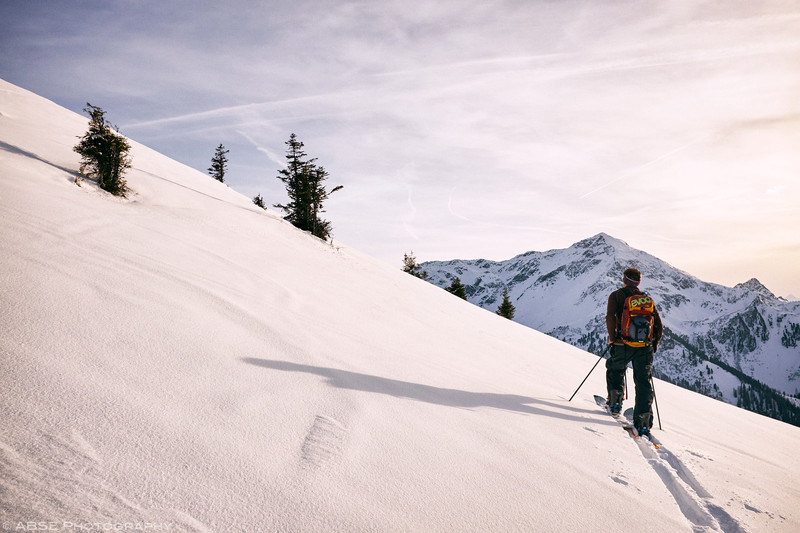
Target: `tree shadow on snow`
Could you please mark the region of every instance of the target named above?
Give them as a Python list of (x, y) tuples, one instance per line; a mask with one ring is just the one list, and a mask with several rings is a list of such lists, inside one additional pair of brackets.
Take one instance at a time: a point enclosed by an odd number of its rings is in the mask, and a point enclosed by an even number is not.
[(72, 181), (78, 175), (78, 172), (74, 170), (54, 163), (34, 153), (19, 147), (3, 141), (0, 141), (0, 149), (12, 153), (31, 158), (51, 166), (64, 172), (70, 175)]
[(331, 368), (306, 365), (283, 361), (254, 358), (241, 358), (246, 363), (263, 368), (288, 372), (299, 372), (318, 375), (325, 378), (331, 387), (381, 394), (444, 406), (471, 409), (484, 407), (535, 415), (540, 415), (574, 421), (600, 423), (616, 426), (616, 422), (602, 421), (584, 416), (579, 413), (597, 414), (597, 410), (587, 410), (564, 404), (512, 394), (482, 393), (436, 387)]

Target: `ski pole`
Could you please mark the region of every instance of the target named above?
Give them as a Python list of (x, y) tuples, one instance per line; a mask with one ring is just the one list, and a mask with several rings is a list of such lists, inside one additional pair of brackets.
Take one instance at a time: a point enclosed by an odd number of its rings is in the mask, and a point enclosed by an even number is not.
[(656, 393), (655, 395), (654, 382), (652, 376), (651, 376), (650, 380), (651, 384), (651, 388), (655, 405), (655, 408), (659, 426), (659, 430), (663, 430), (661, 423), (659, 410), (658, 407)]
[(591, 374), (607, 352), (609, 351), (610, 345), (606, 349), (600, 356), (590, 371), (583, 380), (579, 386), (569, 399), (568, 401), (571, 401), (577, 393), (579, 389), (580, 389)]

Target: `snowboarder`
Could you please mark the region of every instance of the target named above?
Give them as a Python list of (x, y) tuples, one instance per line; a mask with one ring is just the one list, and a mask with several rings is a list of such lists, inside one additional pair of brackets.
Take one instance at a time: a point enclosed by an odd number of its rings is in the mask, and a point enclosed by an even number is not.
[(634, 427), (640, 435), (648, 436), (653, 423), (652, 405), (653, 397), (651, 372), (654, 355), (662, 335), (663, 328), (661, 320), (652, 299), (637, 288), (642, 278), (640, 271), (635, 268), (627, 268), (623, 275), (623, 287), (611, 293), (608, 299), (606, 319), (610, 346), (610, 356), (606, 363), (606, 373), (608, 396), (608, 404), (613, 415), (618, 415), (621, 410), (624, 395), (623, 390), (623, 381), (628, 363), (632, 363), (635, 387)]

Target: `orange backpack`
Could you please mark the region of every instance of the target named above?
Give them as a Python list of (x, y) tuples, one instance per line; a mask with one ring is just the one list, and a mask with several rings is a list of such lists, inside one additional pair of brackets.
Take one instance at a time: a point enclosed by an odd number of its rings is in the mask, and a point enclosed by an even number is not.
[(621, 320), (621, 336), (624, 343), (629, 346), (634, 347), (639, 347), (648, 346), (652, 343), (653, 335), (653, 327), (654, 319), (653, 315), (655, 307), (653, 299), (645, 293), (630, 295), (625, 300)]

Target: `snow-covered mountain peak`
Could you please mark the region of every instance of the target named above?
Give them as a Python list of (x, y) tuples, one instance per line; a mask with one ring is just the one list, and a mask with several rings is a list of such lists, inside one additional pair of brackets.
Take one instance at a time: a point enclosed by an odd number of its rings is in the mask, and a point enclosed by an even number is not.
[[(516, 321), (598, 354), (604, 350), (607, 334), (604, 318), (608, 293), (622, 286), (622, 273), (626, 267), (638, 267), (643, 276), (640, 288), (654, 297), (667, 329), (655, 367), (661, 375), (734, 403), (739, 400), (729, 378), (721, 388), (700, 366), (702, 358), (730, 366), (732, 373), (740, 372), (785, 393), (793, 394), (800, 385), (800, 306), (776, 297), (755, 278), (731, 288), (703, 281), (604, 232), (564, 249), (525, 253), (504, 262), (467, 261), (429, 262), (422, 265), (436, 285), (447, 286), (455, 276), (460, 276), (469, 301), (488, 310), (496, 310), (503, 290), (507, 290), (516, 308)], [(700, 354), (686, 359), (693, 352)]]
[(611, 247), (615, 251), (622, 251), (626, 252), (631, 250), (630, 246), (625, 241), (618, 239), (603, 232), (601, 232), (594, 236), (580, 241), (572, 245), (576, 248), (594, 249)]
[(776, 299), (776, 296), (765, 286), (756, 278), (751, 278), (751, 279), (743, 283), (736, 284), (734, 288), (738, 289), (742, 289), (756, 293), (766, 297), (770, 299)]

